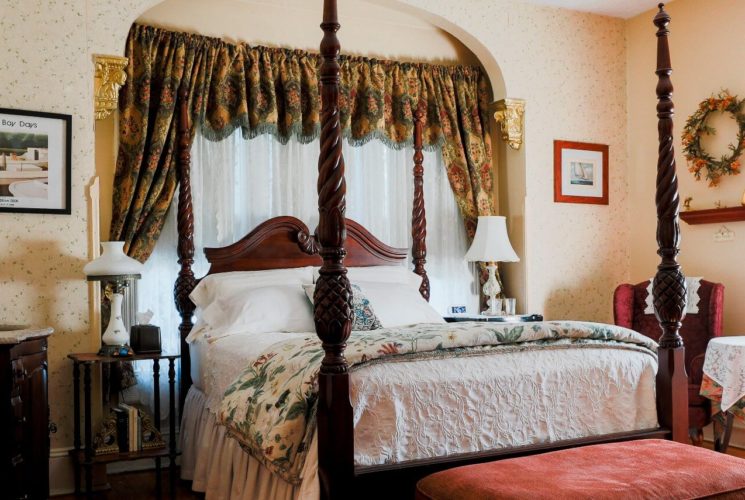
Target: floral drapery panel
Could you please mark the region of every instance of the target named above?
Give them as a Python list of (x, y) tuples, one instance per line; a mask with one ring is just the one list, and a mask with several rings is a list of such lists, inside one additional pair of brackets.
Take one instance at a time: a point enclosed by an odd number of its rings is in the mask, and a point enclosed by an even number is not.
[[(128, 78), (120, 97), (120, 143), (115, 180), (111, 240), (125, 240), (128, 254), (144, 262), (154, 247), (176, 188), (176, 100), (182, 84), (188, 88), (191, 123), (212, 141), (228, 138), (239, 127), (246, 139), (269, 133), (285, 144), (292, 135), (306, 143), (318, 137), (320, 102), (317, 68), (321, 57), (309, 52), (228, 43), (224, 40), (134, 24), (126, 44)], [(449, 179), (469, 235), (473, 236), (478, 215), (492, 215), (492, 189), (491, 148), (486, 111), (488, 102), (487, 81), (480, 68), (393, 62), (367, 58), (341, 56), (341, 119), (345, 137), (354, 145), (378, 138), (394, 149), (413, 143), (414, 112), (421, 103), (425, 104), (424, 148), (441, 148)]]

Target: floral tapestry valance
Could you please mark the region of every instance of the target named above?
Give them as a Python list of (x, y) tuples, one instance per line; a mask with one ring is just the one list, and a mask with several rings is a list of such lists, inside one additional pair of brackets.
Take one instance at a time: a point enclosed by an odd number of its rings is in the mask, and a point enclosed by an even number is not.
[[(174, 56), (169, 70), (178, 81), (186, 73), (192, 93), (192, 109), (195, 120), (204, 135), (213, 141), (227, 138), (240, 126), (245, 139), (269, 132), (284, 144), (293, 134), (304, 144), (318, 138), (320, 102), (317, 68), (320, 64), (320, 55), (304, 51), (229, 43), (221, 39), (135, 24), (131, 30), (128, 46), (133, 69), (139, 66), (146, 72), (171, 52)], [(476, 107), (469, 112), (478, 112), (488, 104), (487, 82), (480, 67), (407, 63), (341, 55), (341, 89), (340, 98), (341, 120), (345, 135), (354, 145), (377, 137), (396, 149), (411, 144), (413, 135), (413, 111), (422, 99), (428, 104), (424, 138), (425, 147), (436, 147), (455, 129), (457, 100), (463, 95)]]
[[(306, 143), (318, 137), (320, 103), (318, 73), (320, 55), (303, 51), (235, 44), (220, 39), (134, 24), (126, 44), (128, 78), (120, 93), (120, 143), (114, 192), (111, 239), (126, 241), (129, 255), (144, 261), (151, 253), (176, 189), (176, 100), (181, 85), (187, 85), (193, 127), (212, 140), (226, 139), (239, 127), (245, 139), (268, 133), (284, 143), (293, 136)], [(441, 149), (452, 187), (469, 233), (473, 234), (478, 215), (492, 215), (492, 186), (491, 147), (487, 128), (488, 82), (480, 67), (393, 62), (361, 57), (342, 56), (340, 105), (343, 133), (353, 145), (377, 138), (396, 149), (413, 143), (413, 113), (422, 102), (425, 106), (424, 147)]]

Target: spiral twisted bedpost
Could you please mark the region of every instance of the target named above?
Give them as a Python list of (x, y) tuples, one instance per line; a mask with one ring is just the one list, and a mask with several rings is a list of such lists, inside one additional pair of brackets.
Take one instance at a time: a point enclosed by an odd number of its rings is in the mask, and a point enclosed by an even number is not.
[(659, 141), (656, 187), (656, 202), (658, 222), (657, 231), (658, 251), (661, 261), (653, 281), (653, 298), (655, 313), (662, 330), (658, 351), (659, 363), (657, 378), (657, 395), (658, 417), (660, 425), (671, 430), (673, 441), (688, 442), (688, 421), (687, 376), (685, 370), (685, 350), (679, 333), (686, 306), (686, 282), (676, 258), (679, 252), (680, 230), (678, 218), (680, 205), (673, 142), (673, 122), (674, 106), (672, 100), (671, 66), (668, 41), (670, 17), (664, 9), (663, 4), (659, 4), (659, 11), (653, 20), (657, 29), (657, 70), (658, 82), (656, 90), (658, 99), (657, 109)]
[(186, 339), (193, 326), (194, 303), (189, 299), (189, 295), (196, 285), (196, 281), (192, 268), (194, 261), (194, 223), (190, 177), (190, 157), (191, 137), (189, 119), (188, 92), (187, 85), (184, 81), (179, 92), (178, 134), (177, 153), (177, 173), (179, 184), (179, 193), (177, 219), (178, 243), (177, 249), (178, 261), (180, 267), (177, 279), (174, 286), (174, 294), (176, 307), (181, 317), (179, 328), (181, 350), (179, 394), (180, 412), (182, 412), (186, 395), (192, 383), (190, 368), (190, 361)]
[(425, 116), (424, 102), (422, 101), (415, 112), (414, 133), (414, 166), (413, 170), (414, 180), (414, 192), (412, 216), (412, 254), (415, 273), (422, 277), (422, 282), (419, 289), (422, 296), (428, 301), (430, 297), (430, 282), (425, 268), (427, 251), (426, 240), (426, 218), (424, 194), (423, 138), (423, 127)]
[(353, 454), (353, 431), (352, 408), (349, 395), (349, 374), (344, 352), (352, 325), (351, 289), (344, 265), (346, 232), (345, 211), (345, 169), (342, 151), (342, 135), (339, 112), (340, 67), (339, 62), (340, 43), (336, 35), (339, 28), (336, 0), (324, 0), (323, 21), (321, 25), (324, 34), (320, 47), (322, 62), (320, 69), (321, 97), (321, 123), (318, 189), (319, 223), (316, 234), (323, 262), (315, 288), (314, 303), (314, 320), (317, 333), (322, 342), (325, 353), (319, 375), (319, 399), (317, 412), (319, 467), (322, 499), (347, 499), (354, 473)]

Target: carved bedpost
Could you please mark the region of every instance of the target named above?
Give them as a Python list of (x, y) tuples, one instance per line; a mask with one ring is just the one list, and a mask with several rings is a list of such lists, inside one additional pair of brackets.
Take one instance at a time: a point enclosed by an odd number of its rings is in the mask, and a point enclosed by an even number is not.
[(179, 411), (183, 413), (183, 407), (187, 392), (192, 383), (190, 369), (190, 358), (188, 354), (188, 345), (185, 340), (193, 326), (193, 317), (195, 306), (189, 298), (189, 294), (196, 287), (196, 282), (192, 267), (194, 260), (194, 223), (190, 177), (190, 158), (191, 136), (189, 124), (189, 112), (187, 83), (183, 81), (179, 94), (177, 159), (177, 174), (179, 182), (179, 193), (177, 218), (178, 240), (177, 252), (180, 268), (178, 276), (174, 286), (174, 294), (176, 307), (181, 317), (179, 332), (181, 341), (180, 380), (179, 386), (180, 402)]
[(674, 108), (672, 98), (673, 87), (670, 76), (672, 72), (668, 42), (670, 16), (665, 12), (663, 4), (659, 4), (659, 11), (653, 21), (658, 30), (657, 67), (658, 84), (656, 90), (658, 99), (657, 112), (658, 117), (659, 149), (656, 186), (657, 228), (658, 253), (662, 259), (653, 282), (654, 309), (662, 330), (658, 351), (659, 363), (657, 378), (657, 397), (658, 417), (660, 425), (671, 430), (673, 440), (683, 442), (688, 441), (688, 403), (687, 392), (688, 382), (685, 370), (685, 350), (679, 333), (686, 306), (686, 283), (677, 260), (679, 249), (680, 230), (678, 217), (680, 205), (673, 142), (673, 120)]
[(317, 415), (319, 475), (322, 498), (335, 500), (349, 498), (349, 489), (354, 475), (353, 452), (353, 416), (349, 393), (349, 374), (344, 352), (352, 325), (351, 289), (344, 265), (346, 232), (345, 211), (345, 169), (342, 151), (342, 135), (339, 112), (340, 65), (338, 59), (341, 46), (336, 34), (339, 28), (336, 0), (324, 0), (323, 21), (321, 25), (324, 34), (320, 47), (322, 62), (320, 69), (321, 95), (321, 123), (318, 190), (319, 223), (316, 233), (323, 262), (315, 288), (314, 303), (314, 320), (317, 333), (322, 342), (325, 353), (319, 373), (319, 398)]
[(415, 273), (423, 278), (419, 290), (422, 296), (428, 301), (430, 297), (430, 285), (427, 273), (425, 268), (427, 251), (426, 242), (426, 218), (423, 181), (424, 170), (423, 163), (424, 158), (422, 150), (423, 137), (423, 127), (426, 103), (422, 101), (415, 112), (414, 133), (414, 167), (413, 171), (414, 177), (414, 192), (412, 218), (412, 254)]

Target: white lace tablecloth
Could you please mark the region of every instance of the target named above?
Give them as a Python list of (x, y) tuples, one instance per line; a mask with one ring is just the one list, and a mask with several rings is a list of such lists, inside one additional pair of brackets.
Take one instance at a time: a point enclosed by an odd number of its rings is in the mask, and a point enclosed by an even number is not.
[(712, 339), (709, 343), (707, 348), (703, 370), (705, 375), (722, 387), (721, 409), (724, 413), (739, 401), (745, 397), (745, 335), (736, 337), (721, 337)]

